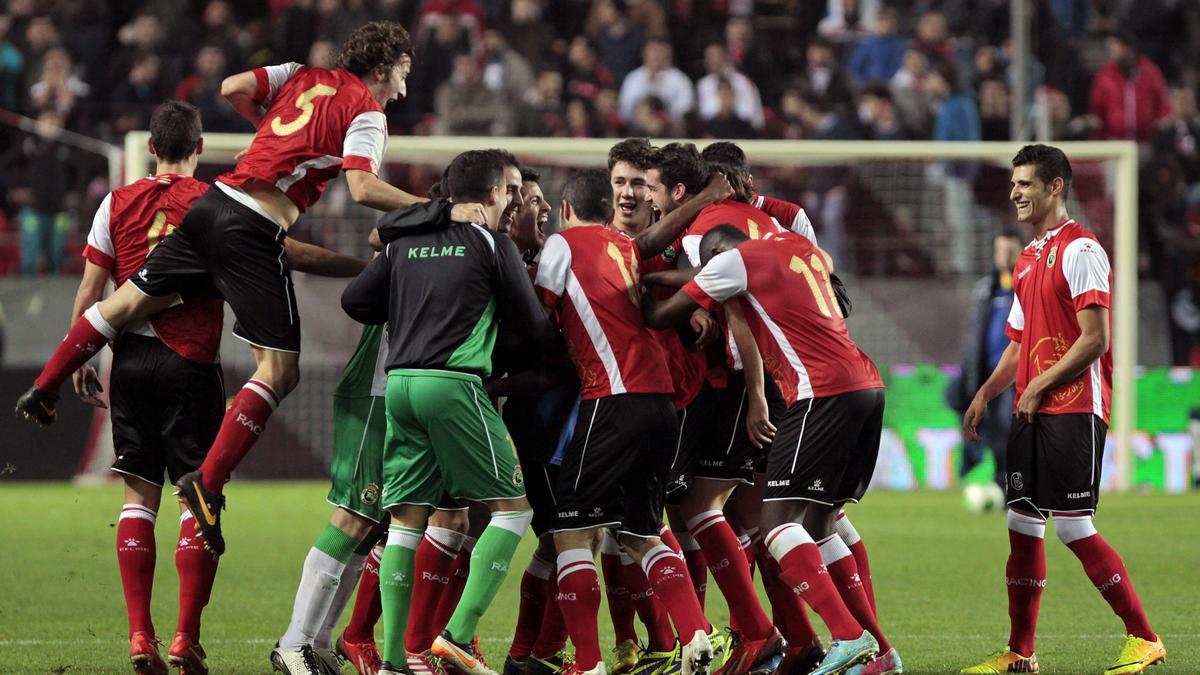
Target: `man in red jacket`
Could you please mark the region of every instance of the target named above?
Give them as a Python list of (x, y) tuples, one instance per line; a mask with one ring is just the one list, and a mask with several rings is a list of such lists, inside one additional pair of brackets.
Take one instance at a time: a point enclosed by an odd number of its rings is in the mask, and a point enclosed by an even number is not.
[(1148, 58), (1139, 54), (1131, 36), (1123, 33), (1114, 33), (1107, 38), (1106, 47), (1110, 57), (1105, 66), (1098, 71), (1093, 81), (1090, 97), (1090, 111), (1096, 116), (1099, 127), (1095, 134), (1098, 139), (1149, 141), (1155, 125), (1170, 114), (1170, 105), (1166, 83), (1160, 69)]

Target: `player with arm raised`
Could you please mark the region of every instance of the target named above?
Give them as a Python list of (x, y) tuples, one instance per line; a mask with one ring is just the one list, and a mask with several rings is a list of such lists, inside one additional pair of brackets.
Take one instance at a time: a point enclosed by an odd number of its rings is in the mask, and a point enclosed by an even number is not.
[(1092, 520), (1097, 507), (1105, 436), (1108, 429), (1112, 386), (1111, 311), (1112, 273), (1107, 255), (1094, 235), (1068, 216), (1065, 205), (1072, 177), (1070, 162), (1060, 149), (1039, 144), (1022, 147), (1014, 159), (1010, 195), (1018, 220), (1033, 226), (1034, 239), (1018, 257), (1013, 276), (1014, 303), (1009, 316), (1007, 334), (1012, 341), (989, 379), (980, 387), (963, 419), (963, 432), (978, 442), (978, 427), (989, 402), (1016, 381), (1016, 406), (1007, 449), (1007, 492), (1010, 553), (1005, 572), (1011, 625), (1008, 647), (962, 673), (1039, 672), (1034, 647), (1040, 601), (1047, 575), (1044, 540), (1047, 517), (1054, 516), (1056, 536), (1079, 558), (1089, 578), (1125, 625), (1126, 643), (1106, 675), (1138, 673), (1166, 658), (1164, 645), (1151, 627), (1119, 553), (1100, 536)]
[[(895, 673), (901, 670), (898, 657), (885, 641), (859, 578), (854, 557), (834, 526), (842, 505), (862, 499), (873, 473), (883, 421), (883, 384), (873, 363), (850, 338), (828, 278), (829, 259), (806, 239), (788, 232), (753, 241), (743, 230), (724, 224), (711, 229), (701, 240), (698, 250), (705, 265), (699, 274), (666, 302), (646, 305), (647, 323), (653, 326), (670, 325), (699, 306), (712, 307), (725, 302), (727, 313), (742, 316), (752, 340), (745, 340), (746, 331), (733, 331), (748, 366), (760, 358), (788, 404), (772, 441), (766, 465), (766, 485), (761, 517), (767, 548), (781, 567), (781, 578), (821, 615), (835, 640), (815, 673), (826, 675), (866, 663), (854, 673)], [(768, 440), (773, 429), (759, 379), (747, 372), (747, 430), (759, 443)], [(881, 648), (885, 657), (870, 661)]]
[(288, 229), (319, 197), (327, 182), (344, 169), (354, 201), (385, 211), (423, 200), (387, 184), (376, 176), (387, 139), (383, 106), (403, 95), (413, 47), (405, 28), (393, 22), (374, 22), (358, 28), (342, 47), (336, 69), (308, 68), (294, 63), (255, 69), (225, 79), (221, 91), (236, 109), (259, 127), (251, 146), (234, 171), (221, 175), (180, 224), (175, 236), (163, 241), (133, 278), (78, 320), (28, 392), (17, 401), (17, 412), (43, 425), (53, 421), (58, 388), (85, 361), (130, 322), (173, 305), (180, 291), (202, 280), (212, 284), (239, 318), (233, 334), (251, 344), (257, 369), (229, 407), (212, 448), (201, 468), (180, 478), (177, 492), (195, 512), (202, 536), (218, 555), (225, 549), (220, 529), (223, 484), (258, 438), (269, 416), (299, 380), (300, 325), (285, 249)]

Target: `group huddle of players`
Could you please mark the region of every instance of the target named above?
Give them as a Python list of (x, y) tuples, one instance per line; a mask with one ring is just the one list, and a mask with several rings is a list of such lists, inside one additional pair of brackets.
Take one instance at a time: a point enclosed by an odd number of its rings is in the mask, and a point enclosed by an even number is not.
[[(651, 145), (645, 138), (620, 141), (609, 152), (608, 170), (581, 170), (565, 181), (557, 208), (559, 232), (545, 231), (552, 210), (534, 171), (503, 150), (466, 151), (452, 160), (430, 199), (412, 196), (377, 177), (387, 138), (382, 106), (403, 95), (413, 47), (400, 25), (377, 21), (352, 34), (332, 71), (284, 63), (228, 77), (221, 92), (259, 131), (236, 167), (209, 186), (191, 178), (202, 146), (198, 112), (186, 103), (164, 102), (150, 123), (156, 174), (114, 191), (101, 205), (88, 240), (86, 268), (68, 334), (17, 409), (42, 425), (53, 421), (58, 390), (70, 377), (83, 400), (104, 406), (90, 356), (112, 343), (111, 395), (116, 470), (127, 483), (116, 543), (130, 625), (130, 659), (138, 673), (208, 673), (199, 624), (225, 543), (221, 528), (224, 484), (299, 377), (300, 330), (290, 269), (350, 278), (342, 308), (365, 328), (334, 395), (333, 514), (306, 557), (289, 625), (270, 655), (273, 667), (285, 673), (340, 673), (336, 652), (362, 673), (491, 675), (478, 645), (477, 624), (503, 584), (519, 541), (531, 526), (539, 545), (521, 580), (521, 604), (504, 674), (605, 673), (597, 625), (603, 575), (617, 641), (615, 671), (641, 674), (900, 673), (902, 661), (879, 627), (865, 546), (841, 507), (864, 496), (874, 469), (883, 419), (884, 389), (877, 369), (846, 332), (847, 295), (799, 206), (757, 194), (743, 152), (732, 143)], [(340, 170), (355, 201), (387, 212), (370, 236), (378, 253), (369, 263), (290, 239), (287, 230)], [(183, 510), (176, 559), (181, 581), (179, 624), (164, 663), (148, 608), (155, 558), (153, 531), (165, 473), (175, 487)], [(1049, 513), (1088, 521), (1073, 526), (1094, 556), (1105, 556), (1091, 523), (1096, 476), (1038, 491), (1039, 465), (1010, 483), (1010, 503), (1029, 502), (1009, 529), (1028, 536)], [(1082, 313), (1108, 308), (1108, 260), (1090, 235), (1070, 221), (1057, 227), (1047, 275), (1059, 274)], [(1024, 221), (1057, 217), (1071, 172), (1046, 178), (1048, 160), (1018, 157), (1013, 166), (1037, 171), (1036, 180), (1014, 181), (1013, 199)], [(217, 355), (225, 302), (238, 318), (233, 334), (252, 345), (257, 370), (226, 407)], [(1093, 462), (1096, 431), (1105, 432), (1111, 364), (1095, 373), (1078, 419), (1088, 418)], [(1138, 641), (1139, 669), (1156, 661), (1161, 645), (1140, 610), (1111, 602)], [(1037, 672), (1029, 626), (1027, 648), (1014, 645), (968, 672)], [(713, 626), (703, 609), (710, 574), (730, 607), (730, 627)], [(1009, 382), (1035, 389), (1014, 350), (984, 390)], [(336, 640), (331, 633), (358, 584), (351, 622)], [(806, 605), (820, 616), (833, 640), (824, 646), (808, 620)], [(1023, 326), (1043, 310), (1029, 307), (1009, 325), (1016, 346)], [(758, 570), (770, 601), (771, 617), (759, 601), (752, 576)], [(1126, 571), (1101, 592), (1133, 593)], [(1017, 579), (1021, 591), (1044, 587), (1043, 578)], [(1061, 465), (1030, 448), (1028, 461)], [(645, 626), (646, 644), (636, 641), (635, 614)], [(1060, 487), (1079, 503), (1057, 506)], [(382, 615), (382, 654), (373, 635)], [(102, 299), (109, 278), (118, 290)]]

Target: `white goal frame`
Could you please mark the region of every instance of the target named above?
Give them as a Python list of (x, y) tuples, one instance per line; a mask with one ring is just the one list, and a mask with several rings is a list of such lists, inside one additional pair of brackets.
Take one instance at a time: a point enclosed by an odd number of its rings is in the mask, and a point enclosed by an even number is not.
[[(1132, 443), (1136, 430), (1137, 290), (1137, 197), (1138, 183), (1136, 146), (1132, 141), (1056, 142), (1070, 159), (1107, 160), (1113, 165), (1114, 241), (1114, 381), (1112, 426), (1116, 441), (1116, 489), (1126, 491), (1132, 479)], [(755, 163), (779, 165), (800, 160), (807, 164), (834, 163), (873, 160), (982, 160), (1008, 162), (1024, 144), (1015, 142), (839, 141), (739, 140), (738, 144)], [(430, 136), (426, 137), (390, 136), (384, 160), (393, 161), (443, 163), (465, 150), (493, 147), (504, 148), (521, 157), (575, 165), (605, 165), (612, 139), (580, 139)], [(125, 182), (149, 174), (151, 159), (147, 147), (149, 132), (135, 131), (125, 136)], [(232, 162), (235, 154), (249, 147), (252, 134), (204, 134), (204, 159)], [(701, 148), (712, 140), (695, 140)]]

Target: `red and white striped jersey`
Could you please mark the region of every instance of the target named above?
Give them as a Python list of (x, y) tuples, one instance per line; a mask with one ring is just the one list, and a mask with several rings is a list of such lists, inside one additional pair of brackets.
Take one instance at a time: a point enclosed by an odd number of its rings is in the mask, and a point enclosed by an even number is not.
[(682, 289), (699, 304), (709, 309), (731, 298), (737, 298), (761, 353), (765, 367), (775, 380), (789, 405), (799, 400), (815, 397), (826, 397), (857, 390), (883, 387), (882, 381), (874, 364), (850, 337), (836, 300), (824, 259), (813, 244), (801, 236), (785, 232), (762, 240), (744, 242), (736, 248), (716, 256)]
[(681, 236), (681, 247), (693, 266), (700, 266), (699, 245), (703, 235), (713, 228), (723, 224), (732, 225), (745, 233), (752, 239), (760, 239), (771, 233), (784, 231), (771, 216), (756, 207), (730, 199), (705, 206)]
[[(150, 251), (176, 228), (194, 202), (209, 189), (209, 185), (190, 177), (173, 174), (163, 174), (142, 179), (113, 191), (105, 197), (95, 215), (83, 254), (87, 260), (107, 270), (118, 287), (142, 267)], [(217, 360), (223, 326), (223, 302), (218, 299), (193, 299), (154, 315), (147, 323), (126, 327), (128, 331), (156, 336), (177, 354), (192, 361), (211, 363)]]
[[(1013, 282), (1015, 297), (1008, 321), (1007, 335), (1021, 345), (1016, 380), (1016, 402), (1029, 382), (1054, 364), (1070, 349), (1081, 333), (1076, 313), (1091, 306), (1111, 309), (1112, 272), (1107, 254), (1094, 235), (1071, 219), (1024, 248), (1014, 268)], [(1038, 411), (1043, 414), (1092, 413), (1108, 422), (1110, 417), (1113, 365), (1111, 342), (1109, 350), (1073, 380), (1046, 395)]]
[(644, 323), (638, 287), (640, 258), (635, 243), (628, 237), (602, 226), (578, 226), (550, 236), (542, 249), (535, 285), (542, 302), (553, 311), (564, 335), (581, 380), (581, 396), (585, 400), (626, 393), (672, 393), (673, 388), (665, 353)]
[(387, 125), (382, 108), (359, 78), (347, 71), (305, 67), (296, 62), (253, 69), (258, 85), (255, 100), (266, 106), (266, 112), (248, 151), (233, 171), (220, 176), (217, 181), (236, 188), (256, 180), (274, 185), (303, 211), (318, 200), (327, 183), (342, 170), (357, 169), (377, 175), (386, 145)]
[(757, 195), (751, 204), (771, 216), (783, 228), (809, 239), (812, 243), (817, 244), (815, 232), (811, 221), (802, 207), (797, 204), (787, 201), (761, 195)]

